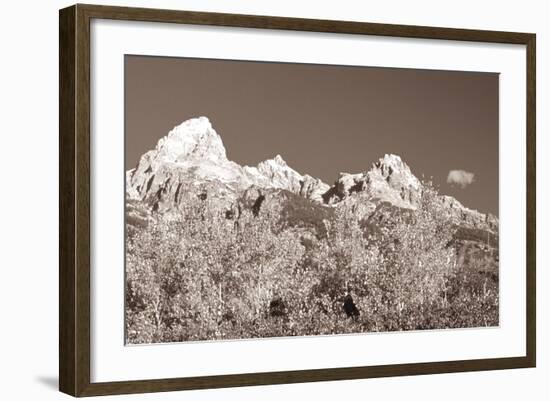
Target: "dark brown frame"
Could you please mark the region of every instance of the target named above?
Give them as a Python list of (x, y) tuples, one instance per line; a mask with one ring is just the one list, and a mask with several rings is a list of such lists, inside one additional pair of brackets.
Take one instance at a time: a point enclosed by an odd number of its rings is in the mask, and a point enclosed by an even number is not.
[[(351, 379), (534, 367), (536, 363), (536, 225), (536, 142), (535, 131), (536, 109), (536, 34), (366, 23), (213, 13), (86, 5), (79, 4), (60, 10), (59, 18), (60, 95), (59, 114), (60, 133), (59, 198), (59, 252), (60, 258), (59, 275), (59, 391), (75, 396), (86, 396), (213, 388)], [(518, 44), (526, 46), (527, 130), (527, 191), (526, 326), (526, 356), (517, 357), (373, 366), (273, 372), (148, 380), (90, 383), (90, 102), (90, 22), (92, 18), (272, 29), (451, 40)]]

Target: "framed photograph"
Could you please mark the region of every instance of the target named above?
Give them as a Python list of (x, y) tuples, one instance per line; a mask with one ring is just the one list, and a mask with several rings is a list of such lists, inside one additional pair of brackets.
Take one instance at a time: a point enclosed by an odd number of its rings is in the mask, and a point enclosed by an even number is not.
[(534, 367), (536, 359), (535, 252), (535, 34), (85, 5), (60, 10), (60, 391), (75, 396), (85, 396)]

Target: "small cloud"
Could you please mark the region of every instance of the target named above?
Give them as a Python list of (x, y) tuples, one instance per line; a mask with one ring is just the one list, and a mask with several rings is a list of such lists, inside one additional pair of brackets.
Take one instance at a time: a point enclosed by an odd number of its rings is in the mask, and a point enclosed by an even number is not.
[(462, 170), (450, 170), (447, 179), (447, 183), (451, 185), (458, 185), (463, 189), (474, 182), (474, 173), (469, 172)]

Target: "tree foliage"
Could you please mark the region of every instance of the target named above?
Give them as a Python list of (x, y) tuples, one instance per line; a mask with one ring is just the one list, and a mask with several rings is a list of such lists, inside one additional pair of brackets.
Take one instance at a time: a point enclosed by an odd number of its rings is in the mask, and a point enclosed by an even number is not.
[[(128, 235), (126, 266), (126, 338), (129, 343), (145, 343), (241, 338), (349, 333), (356, 332), (498, 325), (498, 283), (491, 282), (482, 288), (473, 285), (471, 277), (457, 261), (457, 251), (452, 242), (454, 232), (434, 190), (427, 185), (417, 210), (393, 214), (375, 233), (362, 225), (356, 214), (354, 203), (342, 204), (336, 208), (332, 218), (324, 220), (326, 235), (319, 236), (304, 228), (281, 220), (282, 208), (275, 202), (264, 202), (259, 213), (251, 209), (243, 209), (238, 217), (228, 218), (208, 198), (189, 195), (178, 214), (164, 214)], [(343, 306), (351, 301), (358, 312), (349, 317)]]

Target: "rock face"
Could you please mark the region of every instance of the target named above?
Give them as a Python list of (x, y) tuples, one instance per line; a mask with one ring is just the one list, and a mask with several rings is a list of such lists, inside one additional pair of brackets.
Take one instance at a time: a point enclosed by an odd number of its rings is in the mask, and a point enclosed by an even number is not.
[(324, 203), (323, 196), (331, 187), (319, 179), (314, 178), (306, 174), (300, 183), (299, 193), (302, 197), (310, 199), (320, 203)]
[[(423, 191), (422, 183), (416, 178), (407, 164), (397, 155), (387, 154), (376, 162), (366, 171), (354, 174), (341, 173), (332, 186), (309, 175), (302, 175), (287, 164), (280, 155), (261, 162), (256, 167), (242, 166), (227, 159), (223, 142), (206, 116), (188, 120), (177, 126), (157, 142), (156, 148), (145, 153), (140, 159), (136, 167), (126, 173), (128, 202), (145, 202), (153, 211), (162, 212), (176, 209), (190, 196), (207, 196), (230, 216), (238, 214), (239, 202), (254, 204), (267, 196), (268, 202), (277, 202), (277, 191), (287, 191), (324, 208), (336, 208), (340, 205), (352, 206), (360, 220), (368, 218), (382, 202), (400, 209), (413, 210), (418, 207)], [(498, 234), (498, 218), (468, 209), (450, 196), (440, 196), (440, 202), (449, 211), (455, 224), (472, 228), (492, 231)]]

